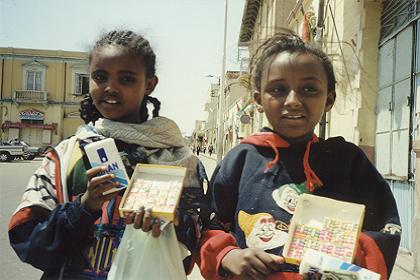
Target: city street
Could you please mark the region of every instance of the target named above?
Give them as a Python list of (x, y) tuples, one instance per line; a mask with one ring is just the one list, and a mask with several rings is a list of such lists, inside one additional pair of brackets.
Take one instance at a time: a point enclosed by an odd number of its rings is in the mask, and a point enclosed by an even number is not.
[(36, 269), (31, 266), (20, 261), (9, 244), (7, 230), (11, 215), (16, 208), (30, 176), (40, 164), (42, 159), (38, 158), (32, 161), (14, 160), (8, 163), (0, 163), (0, 234), (0, 249), (1, 255), (0, 264), (0, 268), (2, 272), (0, 279), (11, 279), (18, 280), (39, 279), (42, 273), (40, 270)]
[[(42, 273), (38, 270), (20, 261), (10, 246), (8, 241), (7, 230), (9, 220), (19, 201), (28, 179), (35, 169), (40, 165), (41, 159), (38, 158), (32, 161), (17, 160), (7, 163), (0, 163), (0, 222), (1, 226), (0, 245), (1, 258), (0, 261), (0, 269), (2, 273), (1, 279), (25, 280), (32, 279), (39, 279)], [(418, 278), (407, 272), (407, 265), (411, 265), (406, 254), (400, 254), (392, 276), (390, 280), (414, 280)], [(209, 180), (216, 166), (216, 159), (215, 154), (211, 157), (206, 154), (200, 154), (199, 158), (205, 165)], [(202, 278), (196, 266), (192, 273), (188, 278), (190, 280), (201, 280)]]

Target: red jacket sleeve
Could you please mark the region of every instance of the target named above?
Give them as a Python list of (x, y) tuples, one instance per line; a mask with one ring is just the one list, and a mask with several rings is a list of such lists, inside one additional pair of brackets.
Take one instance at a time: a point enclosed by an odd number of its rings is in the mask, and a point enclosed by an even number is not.
[(398, 250), (399, 240), (399, 236), (376, 232), (365, 232), (360, 234), (358, 245), (359, 245), (356, 254), (356, 264), (363, 267), (380, 274), (381, 276), (381, 280), (385, 280), (389, 279), (395, 260)]
[(228, 252), (234, 249), (239, 248), (236, 243), (234, 236), (222, 230), (208, 230), (203, 233), (202, 241), (200, 245), (198, 265), (199, 265), (202, 276), (206, 279), (224, 279), (219, 273), (221, 261)]

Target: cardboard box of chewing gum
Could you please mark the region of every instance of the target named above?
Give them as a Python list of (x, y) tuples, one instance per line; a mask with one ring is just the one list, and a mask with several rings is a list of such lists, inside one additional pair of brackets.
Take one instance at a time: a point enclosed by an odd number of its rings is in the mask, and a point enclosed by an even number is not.
[(85, 151), (90, 163), (93, 168), (99, 166), (106, 166), (107, 168), (103, 174), (110, 173), (115, 175), (115, 178), (112, 179), (113, 182), (119, 182), (120, 185), (109, 190), (102, 194), (105, 195), (114, 192), (119, 191), (127, 187), (129, 180), (125, 168), (118, 151), (114, 141), (112, 138), (106, 138), (106, 139), (91, 143), (85, 146)]
[(176, 216), (176, 212), (182, 192), (187, 168), (178, 166), (159, 165), (153, 164), (137, 164), (130, 181), (128, 188), (125, 192), (119, 207), (120, 216), (123, 217), (143, 207), (146, 209), (152, 209), (151, 217), (158, 218), (162, 221), (170, 222), (175, 220)]
[(358, 240), (364, 218), (365, 206), (360, 204), (352, 203), (308, 194), (304, 194), (299, 197), (295, 212), (291, 220), (288, 238), (283, 251), (283, 255), (287, 263), (298, 264), (301, 262), (303, 256), (308, 249), (312, 249), (336, 258), (340, 259), (345, 262), (352, 263), (355, 258)]

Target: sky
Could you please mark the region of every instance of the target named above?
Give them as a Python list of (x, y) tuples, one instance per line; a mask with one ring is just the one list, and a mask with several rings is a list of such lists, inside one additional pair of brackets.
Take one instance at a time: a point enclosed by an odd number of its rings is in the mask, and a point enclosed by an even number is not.
[[(130, 29), (141, 34), (149, 40), (157, 56), (157, 74), (160, 82), (152, 94), (162, 102), (160, 114), (176, 121), (184, 135), (191, 135), (196, 120), (206, 120), (207, 114), (204, 110), (204, 105), (207, 99), (207, 91), (211, 83), (217, 82), (217, 78), (205, 77), (211, 75), (216, 77), (221, 75), (222, 65), (224, 21), (224, 0), (127, 0), (121, 1), (99, 0), (0, 0), (0, 47), (7, 47), (75, 51), (88, 51), (101, 33), (114, 29)], [(226, 59), (226, 70), (239, 70), (237, 45), (245, 0), (228, 0)]]

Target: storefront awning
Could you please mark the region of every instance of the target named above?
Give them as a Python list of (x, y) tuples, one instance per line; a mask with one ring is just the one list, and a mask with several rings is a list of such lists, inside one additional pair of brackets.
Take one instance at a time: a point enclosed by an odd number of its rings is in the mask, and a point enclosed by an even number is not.
[(57, 133), (57, 129), (58, 123), (44, 124), (29, 123), (15, 122), (6, 121), (1, 125), (1, 129), (3, 130), (3, 133), (5, 129), (12, 128), (37, 128), (41, 129), (52, 130), (56, 135)]

